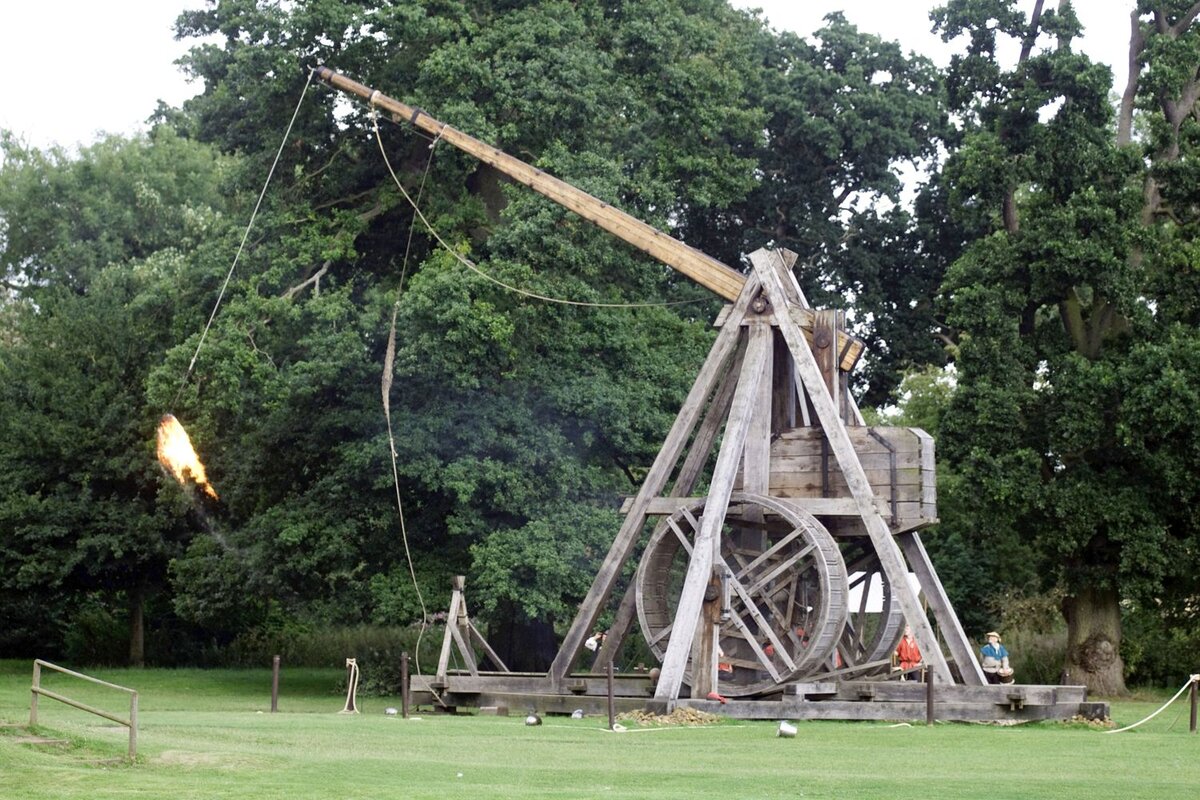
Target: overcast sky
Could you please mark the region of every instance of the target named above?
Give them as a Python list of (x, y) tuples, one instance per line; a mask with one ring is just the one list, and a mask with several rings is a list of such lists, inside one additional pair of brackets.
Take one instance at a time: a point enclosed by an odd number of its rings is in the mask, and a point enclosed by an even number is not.
[[(173, 39), (172, 24), (181, 9), (203, 7), (203, 0), (5, 0), (0, 7), (0, 53), (4, 59), (5, 75), (0, 80), (0, 127), (12, 130), (37, 147), (58, 143), (67, 146), (93, 141), (100, 132), (131, 133), (141, 129), (160, 98), (175, 106), (202, 88), (187, 82), (174, 64), (190, 45)], [(761, 8), (773, 27), (807, 35), (820, 26), (823, 15), (839, 9), (860, 28), (900, 42), (907, 49), (923, 53), (944, 66), (951, 50), (929, 32), (928, 11), (942, 0), (732, 0), (735, 7)], [(1129, 35), (1129, 12), (1135, 0), (1084, 0), (1075, 4), (1086, 29), (1082, 48), (1095, 58), (1114, 66), (1121, 89)], [(1032, 0), (1021, 0), (1020, 7), (1032, 7)]]

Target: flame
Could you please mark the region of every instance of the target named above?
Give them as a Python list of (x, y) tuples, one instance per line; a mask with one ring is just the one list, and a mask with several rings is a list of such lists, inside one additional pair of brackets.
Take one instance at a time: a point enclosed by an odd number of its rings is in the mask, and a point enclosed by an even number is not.
[(186, 431), (174, 416), (170, 413), (162, 415), (157, 435), (157, 455), (159, 460), (176, 478), (181, 483), (186, 483), (189, 477), (213, 499), (218, 499), (218, 495), (209, 483), (204, 466), (196, 454)]

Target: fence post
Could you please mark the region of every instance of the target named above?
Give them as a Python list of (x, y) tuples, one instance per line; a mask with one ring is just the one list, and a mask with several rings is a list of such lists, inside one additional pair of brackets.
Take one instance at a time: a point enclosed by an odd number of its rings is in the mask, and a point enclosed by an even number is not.
[(925, 669), (926, 685), (926, 724), (931, 727), (935, 722), (934, 702), (934, 692), (935, 674), (934, 670)]
[(409, 656), (407, 652), (402, 652), (401, 657), (401, 685), (402, 717), (407, 719), (409, 715), (410, 701)]
[(130, 761), (135, 760), (137, 747), (138, 709), (138, 696), (137, 692), (132, 692), (130, 702), (129, 753), (128, 753)]
[(273, 667), (271, 693), (271, 713), (276, 713), (278, 710), (278, 696), (279, 688), (280, 666), (281, 659), (279, 655), (274, 655), (273, 660)]
[(615, 726), (614, 678), (614, 666), (612, 660), (608, 661), (606, 670), (607, 684), (607, 706), (609, 726), (609, 730), (613, 730)]
[(33, 666), (31, 693), (30, 722), (31, 727), (37, 725), (38, 709), (38, 689), (40, 689), (40, 681), (41, 669), (39, 661), (35, 660)]
[(1197, 676), (1192, 676), (1193, 678), (1190, 689), (1190, 732), (1194, 734), (1197, 733), (1198, 687)]

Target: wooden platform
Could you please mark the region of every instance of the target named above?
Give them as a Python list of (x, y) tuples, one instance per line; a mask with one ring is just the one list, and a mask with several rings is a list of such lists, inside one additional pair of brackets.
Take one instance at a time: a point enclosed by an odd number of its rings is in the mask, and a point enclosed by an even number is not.
[[(614, 677), (614, 705), (618, 713), (643, 709), (662, 714), (681, 706), (739, 719), (925, 721), (927, 717), (927, 685), (916, 682), (882, 681), (838, 681), (788, 684), (781, 693), (763, 699), (719, 701), (685, 698), (664, 702), (655, 700), (652, 682), (646, 673), (620, 674)], [(554, 691), (548, 676), (528, 673), (482, 673), (478, 675), (449, 675), (444, 682), (434, 681), (431, 676), (412, 676), (412, 702), (452, 712), (468, 708), (499, 707), (522, 713), (567, 714), (578, 709), (587, 714), (604, 714), (607, 708), (607, 676), (591, 673), (573, 674), (560, 691)], [(941, 721), (978, 722), (1016, 722), (1071, 719), (1077, 716), (1101, 720), (1109, 714), (1108, 704), (1087, 701), (1086, 687), (1024, 684), (976, 686), (934, 685), (934, 719)]]

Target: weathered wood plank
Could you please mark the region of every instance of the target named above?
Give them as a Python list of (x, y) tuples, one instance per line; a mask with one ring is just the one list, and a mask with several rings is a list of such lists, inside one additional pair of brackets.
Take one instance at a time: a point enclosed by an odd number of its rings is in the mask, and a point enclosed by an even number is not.
[[(442, 681), (436, 681), (441, 690), (450, 691), (463, 695), (491, 692), (499, 693), (554, 694), (549, 676), (544, 674), (480, 672), (476, 675), (451, 673)], [(652, 695), (651, 681), (646, 673), (617, 673), (614, 677), (614, 693), (621, 696), (648, 698)], [(574, 690), (563, 689), (563, 693), (571, 695), (586, 694), (604, 697), (607, 693), (606, 675), (596, 673), (572, 673), (568, 678), (568, 683)], [(435, 681), (432, 676), (412, 675), (411, 684), (414, 689), (429, 689)]]
[(973, 649), (954, 611), (948, 596), (916, 531), (909, 531), (900, 534), (896, 537), (921, 585), (930, 608), (933, 612), (952, 657), (958, 665), (964, 683), (978, 685), (987, 683)]
[[(705, 592), (720, 543), (720, 532), (749, 430), (753, 408), (770, 351), (770, 338), (751, 335), (710, 485), (708, 501), (700, 528), (696, 533), (694, 547), (677, 607), (675, 625), (664, 656), (656, 697), (661, 700), (678, 698)], [(693, 669), (708, 669), (708, 664), (694, 664)]]
[[(940, 687), (949, 701), (961, 704), (978, 704), (1009, 705), (1014, 697), (1020, 697), (1024, 705), (1053, 705), (1064, 702), (1082, 703), (1086, 698), (1086, 689), (1082, 687), (1066, 687), (1050, 685), (995, 685), (941, 687), (935, 686), (935, 695)], [(871, 693), (872, 702), (924, 702), (927, 690), (926, 684), (914, 681), (877, 681), (873, 682), (848, 682), (837, 685), (836, 700), (859, 700), (865, 688)]]
[[(797, 498), (788, 502), (816, 516), (858, 515), (857, 506), (852, 498)], [(665, 516), (673, 514), (681, 508), (691, 505), (702, 498), (696, 497), (661, 497), (650, 500), (647, 505), (647, 514), (653, 516)], [(627, 513), (633, 503), (633, 498), (626, 498), (621, 507), (621, 513)]]
[(763, 364), (764, 377), (760, 382), (751, 410), (750, 425), (743, 456), (743, 467), (739, 481), (742, 491), (758, 494), (768, 494), (772, 478), (771, 405), (773, 381), (768, 378), (773, 374), (774, 335), (770, 327), (760, 322), (749, 329), (750, 340), (756, 338), (765, 339), (757, 345), (764, 349)]
[(461, 610), (462, 596), (460, 589), (456, 588), (452, 590), (452, 595), (447, 616), (447, 623), (442, 642), (436, 674), (440, 676), (447, 674), (453, 637), (452, 630)]
[[(849, 434), (824, 386), (819, 367), (800, 330), (787, 315), (779, 314), (779, 329), (789, 345), (797, 370), (852, 493), (859, 506), (862, 518), (879, 557), (880, 562), (907, 621), (912, 627), (922, 651), (940, 682), (949, 684), (953, 682), (950, 670), (919, 600), (907, 581), (907, 566), (887, 524), (874, 507), (875, 498), (859, 461)], [(785, 298), (781, 277), (773, 268), (768, 254), (760, 249), (749, 256), (754, 270), (769, 298)]]
[[(812, 702), (789, 698), (777, 703), (731, 700), (725, 707), (713, 701), (681, 700), (678, 705), (694, 708), (741, 719), (840, 720), (885, 721), (925, 721), (927, 705), (923, 702), (890, 702), (886, 703), (831, 700)], [(1029, 706), (1016, 710), (1001, 705), (940, 702), (935, 700), (935, 719), (942, 721), (990, 721), (1003, 720), (1026, 721), (1069, 719), (1079, 712), (1080, 703), (1069, 703), (1046, 706)]]
[[(809, 472), (789, 472), (778, 469), (771, 476), (771, 488), (799, 490), (812, 496), (821, 496), (823, 485), (820, 474)], [(923, 499), (925, 490), (919, 480), (898, 480), (895, 486), (898, 500), (920, 503)], [(889, 472), (883, 470), (863, 471), (875, 495), (890, 498), (892, 489)], [(828, 489), (831, 496), (850, 496), (849, 485), (843, 476), (831, 470), (828, 480)], [(912, 477), (912, 472), (903, 477)], [(901, 478), (902, 474), (898, 472), (897, 477)], [(778, 462), (777, 467), (784, 466)]]
[[(772, 457), (774, 461), (787, 464), (788, 468), (801, 471), (819, 472), (821, 467), (820, 442), (788, 442), (786, 447), (781, 446), (782, 439), (777, 439), (772, 450)], [(919, 476), (924, 472), (921, 460), (921, 454), (915, 450), (902, 450), (896, 453), (895, 464), (897, 469), (908, 470)], [(885, 451), (881, 452), (857, 453), (865, 470), (889, 470), (892, 466), (892, 457)], [(914, 482), (920, 482), (918, 477)]]
[[(561, 645), (550, 670), (552, 679), (560, 683), (575, 665), (584, 641), (591, 632), (610, 597), (615, 583), (636, 545), (646, 519), (646, 506), (651, 499), (661, 495), (667, 481), (716, 386), (724, 375), (724, 367), (735, 350), (739, 336), (739, 325), (730, 325), (720, 332), (645, 479), (642, 486)], [(760, 288), (759, 281), (753, 278), (747, 281), (732, 312), (740, 318)]]
[[(790, 504), (819, 517), (856, 516), (860, 514), (857, 503), (852, 497), (828, 498), (806, 496), (795, 490), (784, 488), (772, 489), (772, 496), (787, 499)], [(702, 498), (696, 497), (659, 497), (648, 502), (646, 513), (650, 516), (668, 516)], [(928, 516), (923, 505), (916, 502), (900, 502), (897, 507), (899, 525), (926, 524), (936, 520), (936, 516)], [(876, 509), (886, 517), (892, 513), (888, 498), (876, 495)], [(621, 507), (621, 512), (626, 514), (632, 506), (633, 498), (626, 498)]]
[[(874, 454), (885, 456), (891, 451), (871, 433), (883, 437), (899, 454), (909, 453), (919, 457), (923, 443), (922, 437), (915, 433), (918, 429), (902, 428), (891, 426), (878, 426), (864, 427), (854, 426), (847, 429), (848, 436), (854, 447), (855, 452), (861, 457)], [(823, 434), (819, 427), (811, 426), (800, 426), (781, 432), (774, 444), (777, 455), (793, 454), (800, 455), (818, 452)]]

